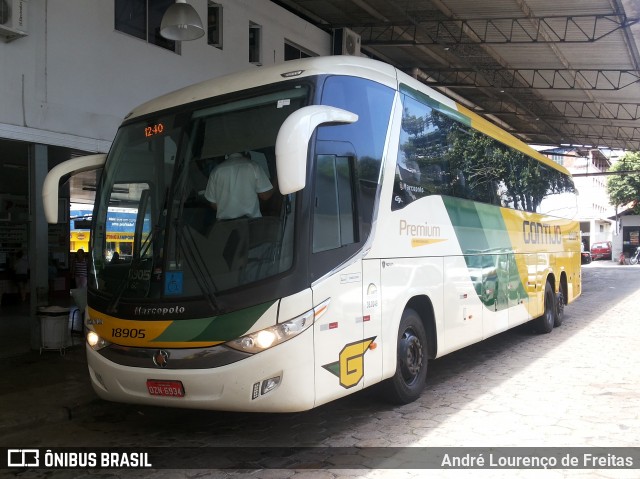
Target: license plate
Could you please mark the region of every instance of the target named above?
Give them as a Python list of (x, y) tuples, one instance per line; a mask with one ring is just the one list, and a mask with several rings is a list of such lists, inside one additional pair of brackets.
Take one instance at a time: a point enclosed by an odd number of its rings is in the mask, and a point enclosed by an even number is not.
[(185, 392), (184, 387), (181, 381), (175, 380), (159, 380), (149, 379), (146, 383), (149, 394), (154, 396), (177, 397), (185, 397)]

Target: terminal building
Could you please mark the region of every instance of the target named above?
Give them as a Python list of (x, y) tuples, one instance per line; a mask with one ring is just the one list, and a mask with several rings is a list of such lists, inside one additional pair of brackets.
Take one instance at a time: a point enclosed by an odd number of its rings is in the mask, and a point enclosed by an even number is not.
[[(196, 0), (192, 3), (207, 33), (195, 41), (170, 41), (159, 35), (162, 16), (174, 0), (112, 0), (100, 2), (73, 0), (58, 4), (30, 0), (1, 0), (0, 5), (0, 141), (0, 295), (5, 303), (14, 302), (19, 296), (9, 268), (19, 251), (28, 252), (31, 269), (30, 290), (40, 304), (50, 297), (68, 297), (70, 252), (86, 246), (88, 240), (86, 226), (75, 227), (81, 218), (69, 219), (70, 201), (90, 209), (95, 189), (95, 173), (75, 177), (68, 182), (66, 195), (59, 210), (66, 213), (59, 225), (47, 225), (43, 215), (40, 191), (44, 176), (53, 166), (72, 157), (93, 153), (106, 153), (123, 118), (133, 107), (157, 96), (203, 80), (251, 68), (257, 68), (301, 57), (331, 54), (332, 35), (269, 0)], [(57, 273), (49, 273), (47, 265), (55, 265)]]

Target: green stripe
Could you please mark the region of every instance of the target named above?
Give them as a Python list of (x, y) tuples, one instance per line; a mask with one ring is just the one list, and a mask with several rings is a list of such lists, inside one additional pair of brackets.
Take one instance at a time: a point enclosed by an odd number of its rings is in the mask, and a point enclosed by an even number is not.
[(160, 342), (207, 342), (228, 341), (242, 336), (248, 332), (251, 328), (274, 303), (268, 302), (230, 313), (212, 317), (186, 320), (176, 320), (158, 337), (153, 341)]
[(443, 201), (449, 216), (469, 271), (469, 275), (480, 300), (489, 308), (501, 310), (517, 303), (518, 299), (525, 298), (527, 294), (518, 271), (509, 234), (499, 207), (452, 197), (442, 196)]
[(404, 84), (400, 84), (400, 92), (407, 95), (420, 102), (460, 122), (469, 127), (471, 127), (471, 119), (457, 110), (439, 102), (427, 95)]

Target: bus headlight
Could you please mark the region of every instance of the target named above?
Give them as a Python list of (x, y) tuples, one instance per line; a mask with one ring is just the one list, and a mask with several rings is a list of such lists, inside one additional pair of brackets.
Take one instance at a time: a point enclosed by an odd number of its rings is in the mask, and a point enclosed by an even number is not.
[(98, 351), (108, 346), (110, 343), (104, 339), (100, 337), (97, 333), (93, 331), (88, 331), (86, 338), (87, 342), (93, 350)]
[(259, 331), (249, 334), (226, 343), (226, 345), (234, 349), (254, 354), (275, 346), (288, 340), (298, 335), (307, 329), (321, 316), (326, 312), (330, 300), (327, 299), (317, 307), (293, 319)]

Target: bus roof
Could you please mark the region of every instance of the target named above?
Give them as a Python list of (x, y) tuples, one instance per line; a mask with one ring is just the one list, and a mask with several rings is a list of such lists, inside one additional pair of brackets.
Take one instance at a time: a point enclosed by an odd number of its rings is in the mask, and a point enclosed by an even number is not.
[(295, 60), (268, 67), (259, 67), (207, 80), (175, 91), (153, 99), (135, 108), (125, 117), (127, 120), (169, 108), (233, 92), (275, 83), (282, 81), (288, 78), (299, 78), (324, 74), (349, 75), (368, 78), (396, 89), (397, 85), (397, 70), (391, 65), (378, 61), (360, 57), (348, 56), (326, 56)]
[(295, 60), (268, 67), (259, 67), (215, 78), (186, 87), (153, 99), (134, 108), (124, 119), (128, 120), (170, 108), (229, 93), (279, 82), (289, 78), (299, 78), (327, 74), (356, 76), (372, 80), (397, 90), (402, 83), (426, 94), (438, 102), (455, 110), (470, 120), (472, 127), (530, 156), (547, 165), (568, 175), (566, 168), (536, 151), (514, 136), (441, 93), (386, 63), (362, 57), (350, 56), (325, 56)]

